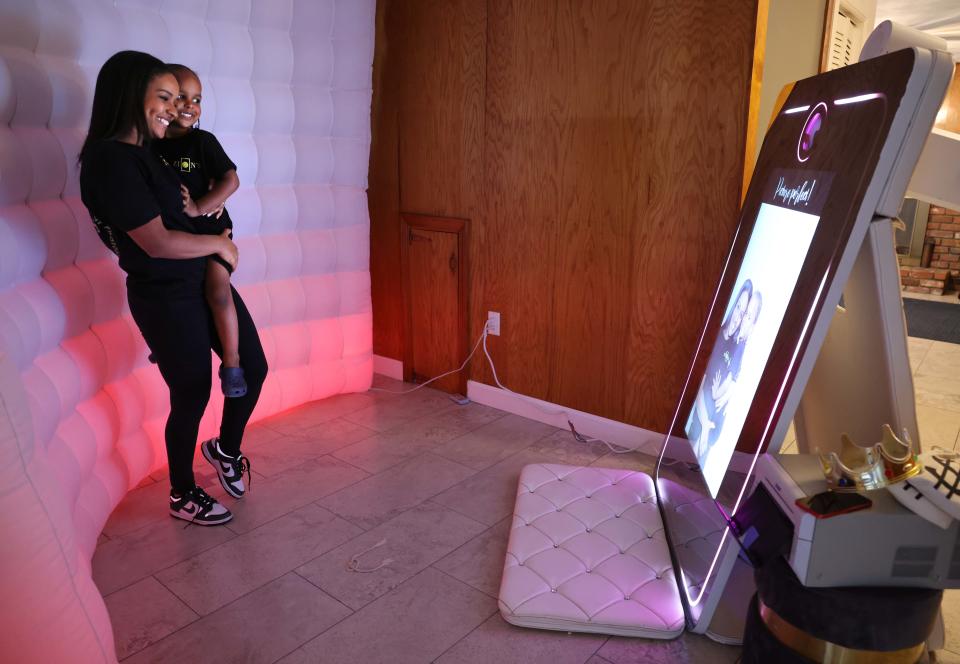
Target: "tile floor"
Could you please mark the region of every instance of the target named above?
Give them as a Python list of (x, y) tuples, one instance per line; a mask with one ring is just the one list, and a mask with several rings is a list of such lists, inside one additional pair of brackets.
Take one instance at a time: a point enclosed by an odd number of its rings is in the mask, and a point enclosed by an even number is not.
[[(114, 626), (118, 656), (126, 662), (387, 662), (603, 664), (736, 662), (740, 650), (689, 633), (671, 642), (530, 630), (511, 627), (499, 617), (496, 600), (517, 479), (522, 466), (534, 462), (651, 467), (653, 458), (643, 454), (611, 456), (602, 444), (577, 444), (567, 432), (477, 404), (459, 406), (429, 387), (401, 397), (376, 392), (342, 395), (304, 406), (250, 427), (244, 446), (253, 466), (252, 491), (242, 502), (225, 497), (208, 465), (197, 463), (198, 481), (235, 511), (235, 520), (221, 528), (188, 527), (165, 513), (167, 486), (164, 473), (156, 473), (127, 495), (106, 524), (93, 561), (94, 578), (104, 595)], [(960, 433), (960, 346), (911, 338), (920, 424), (924, 442), (956, 447)], [(960, 663), (960, 593), (950, 593), (944, 607), (948, 625), (947, 646), (937, 661)], [(377, 376), (376, 385), (397, 390), (402, 384)], [(370, 572), (350, 572), (346, 564), (352, 559)]]

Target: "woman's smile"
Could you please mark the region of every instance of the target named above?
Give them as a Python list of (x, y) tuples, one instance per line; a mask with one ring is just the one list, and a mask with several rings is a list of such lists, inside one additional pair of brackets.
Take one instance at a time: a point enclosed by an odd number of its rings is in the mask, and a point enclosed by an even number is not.
[(168, 128), (177, 116), (177, 111), (175, 103), (179, 90), (179, 85), (172, 74), (162, 74), (154, 78), (148, 85), (144, 103), (144, 110), (148, 121), (147, 125), (153, 138), (163, 138), (166, 134)]

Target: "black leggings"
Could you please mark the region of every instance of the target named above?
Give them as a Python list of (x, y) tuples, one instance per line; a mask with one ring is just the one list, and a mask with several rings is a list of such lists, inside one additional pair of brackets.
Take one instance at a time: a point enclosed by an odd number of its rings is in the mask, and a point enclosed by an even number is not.
[[(171, 485), (174, 491), (181, 493), (195, 487), (192, 466), (200, 422), (208, 402), (211, 390), (211, 348), (220, 356), (222, 351), (209, 309), (201, 294), (194, 298), (172, 300), (141, 297), (128, 291), (128, 297), (131, 313), (157, 363), (162, 376), (170, 392), (170, 414), (166, 423), (165, 436)], [(267, 371), (267, 364), (257, 330), (248, 311), (236, 290), (231, 288), (238, 319), (240, 365), (244, 370), (248, 391), (244, 397), (225, 399), (220, 435), (221, 450), (234, 457), (239, 454), (244, 429), (257, 402)]]

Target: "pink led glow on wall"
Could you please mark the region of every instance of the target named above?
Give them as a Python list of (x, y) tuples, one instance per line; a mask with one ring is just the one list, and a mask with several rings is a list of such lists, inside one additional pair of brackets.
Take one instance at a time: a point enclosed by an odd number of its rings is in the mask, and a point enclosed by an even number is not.
[[(0, 428), (0, 453), (18, 459), (19, 476), (0, 475), (0, 509), (4, 514), (5, 549), (41, 550), (53, 540), (61, 556), (63, 582), (72, 584), (73, 605), (59, 596), (47, 603), (50, 623), (34, 614), (30, 621), (48, 635), (61, 625), (71, 661), (113, 661), (109, 622), (89, 575), (89, 561), (106, 518), (125, 493), (150, 472), (166, 465), (162, 434), (168, 406), (165, 387), (128, 312), (122, 276), (114, 258), (98, 241), (79, 197), (76, 156), (86, 132), (95, 78), (102, 63), (117, 50), (132, 48), (193, 67), (205, 85), (203, 127), (215, 133), (239, 168), (241, 188), (228, 202), (242, 259), (233, 280), (256, 320), (271, 369), (253, 420), (336, 393), (366, 390), (372, 378), (372, 327), (370, 298), (367, 184), (375, 0), (170, 0), (149, 3), (132, 0), (39, 0), (6, 4), (0, 10), (0, 351), (8, 368), (0, 388), (5, 403), (24, 403), (30, 417), (15, 430)], [(3, 599), (0, 622), (16, 625), (17, 589), (28, 598), (56, 557), (30, 575), (11, 576), (8, 554), (0, 554), (0, 576), (15, 592)], [(47, 661), (60, 661), (56, 645), (39, 636), (34, 644), (6, 628), (0, 650), (21, 662), (44, 653)], [(223, 402), (217, 389), (202, 425), (202, 436), (215, 432)], [(26, 521), (47, 513), (49, 529)], [(0, 424), (22, 413), (0, 410)]]

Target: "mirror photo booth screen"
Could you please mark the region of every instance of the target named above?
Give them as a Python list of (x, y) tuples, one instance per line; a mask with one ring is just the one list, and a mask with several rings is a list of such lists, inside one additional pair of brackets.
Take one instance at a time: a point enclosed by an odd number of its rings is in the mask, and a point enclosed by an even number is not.
[(712, 498), (717, 496), (769, 357), (808, 252), (833, 175), (829, 173), (810, 173), (800, 170), (778, 170), (771, 177), (743, 258), (734, 282), (733, 294), (726, 303), (719, 333), (713, 346), (684, 429)]
[(712, 576), (729, 535), (726, 526), (744, 497), (756, 459), (771, 443), (775, 430), (783, 431), (793, 413), (784, 413), (784, 402), (793, 385), (801, 358), (820, 349), (811, 339), (812, 328), (821, 316), (832, 316), (840, 291), (830, 288), (849, 244), (856, 252), (865, 235), (870, 216), (859, 215), (869, 183), (890, 173), (875, 174), (880, 154), (916, 63), (915, 51), (904, 50), (798, 81), (766, 135), (723, 271), (655, 472), (658, 496), (689, 624), (694, 626), (710, 592)]

